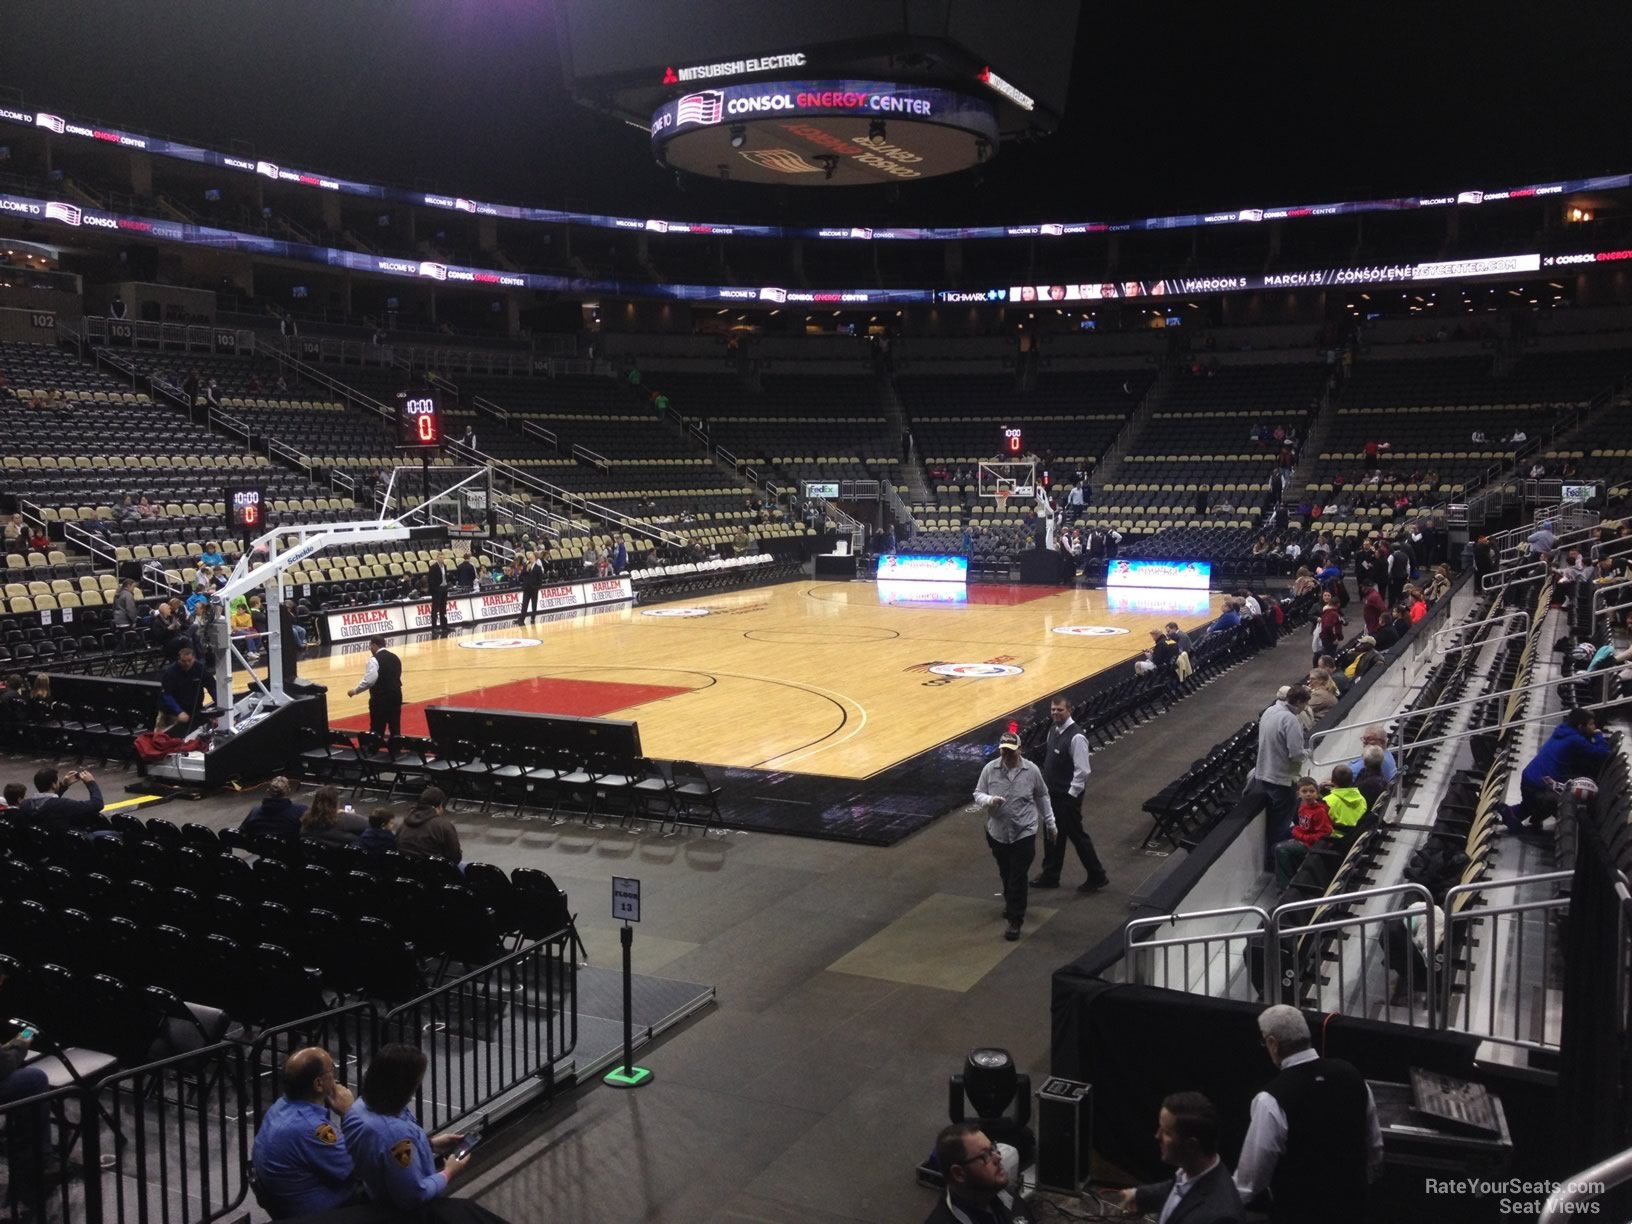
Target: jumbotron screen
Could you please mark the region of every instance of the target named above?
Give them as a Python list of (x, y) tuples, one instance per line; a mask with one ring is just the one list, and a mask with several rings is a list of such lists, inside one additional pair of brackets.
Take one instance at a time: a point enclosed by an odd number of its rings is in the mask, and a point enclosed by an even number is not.
[(1210, 563), (1205, 561), (1160, 561), (1119, 559), (1111, 562), (1107, 574), (1107, 586), (1191, 590), (1207, 591), (1210, 586)]
[(879, 557), (875, 577), (879, 582), (924, 581), (967, 583), (968, 559), (963, 556), (900, 554), (886, 554)]

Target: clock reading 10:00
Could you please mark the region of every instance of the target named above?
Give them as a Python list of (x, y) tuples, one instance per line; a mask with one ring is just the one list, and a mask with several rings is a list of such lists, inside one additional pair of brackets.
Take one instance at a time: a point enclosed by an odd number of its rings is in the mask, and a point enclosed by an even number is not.
[(423, 448), (439, 446), (442, 441), (441, 414), (438, 398), (430, 391), (401, 391), (396, 394), (397, 410), (398, 448)]

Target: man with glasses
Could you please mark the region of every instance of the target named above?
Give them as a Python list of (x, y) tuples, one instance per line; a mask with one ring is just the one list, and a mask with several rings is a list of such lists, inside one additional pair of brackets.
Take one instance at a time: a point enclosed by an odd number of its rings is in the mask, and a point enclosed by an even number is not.
[(945, 1177), (945, 1189), (937, 1206), (926, 1218), (925, 1224), (1032, 1224), (1034, 1217), (1025, 1202), (1008, 1191), (1009, 1177), (1000, 1150), (976, 1124), (967, 1122), (948, 1126), (942, 1130), (935, 1144), (935, 1161)]

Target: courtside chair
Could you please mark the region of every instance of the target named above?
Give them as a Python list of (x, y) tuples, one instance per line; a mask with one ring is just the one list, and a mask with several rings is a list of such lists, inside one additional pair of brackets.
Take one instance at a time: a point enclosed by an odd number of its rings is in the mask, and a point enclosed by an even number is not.
[(712, 828), (724, 833), (718, 801), (720, 787), (709, 779), (699, 766), (690, 761), (675, 760), (671, 767), (670, 791), (673, 801), (672, 816), (677, 830), (680, 823), (701, 823), (706, 833)]

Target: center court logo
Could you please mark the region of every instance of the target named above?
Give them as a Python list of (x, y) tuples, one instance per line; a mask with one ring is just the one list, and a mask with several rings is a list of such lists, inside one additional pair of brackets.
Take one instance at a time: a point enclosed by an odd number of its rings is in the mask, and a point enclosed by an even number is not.
[(1112, 636), (1128, 634), (1130, 631), (1126, 628), (1109, 626), (1087, 625), (1068, 625), (1053, 627), (1052, 632), (1058, 634), (1074, 636)]
[(704, 608), (660, 608), (643, 610), (642, 615), (652, 617), (686, 618), (708, 616), (711, 610)]
[(940, 663), (931, 665), (928, 670), (933, 674), (958, 679), (976, 679), (1023, 675), (1023, 668), (1014, 665), (986, 662), (974, 663)]
[(464, 641), (458, 643), (461, 648), (472, 649), (490, 649), (495, 650), (528, 648), (542, 644), (541, 639), (525, 638), (491, 638), (482, 640)]

